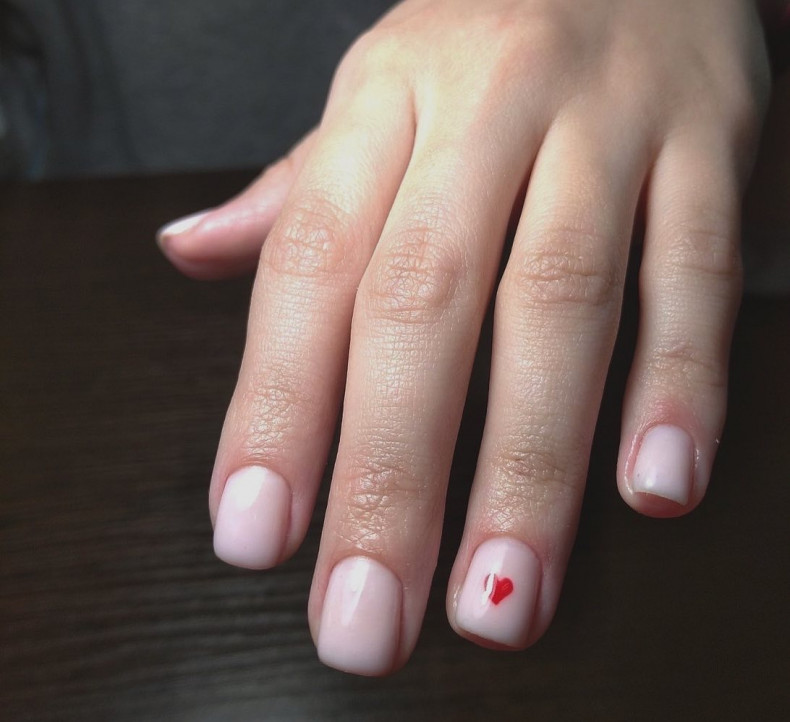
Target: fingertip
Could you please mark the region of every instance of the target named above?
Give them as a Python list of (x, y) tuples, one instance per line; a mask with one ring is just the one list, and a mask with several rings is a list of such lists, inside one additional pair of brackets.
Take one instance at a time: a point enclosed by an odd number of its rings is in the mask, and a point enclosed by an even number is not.
[(228, 479), (222, 494), (215, 519), (214, 536), (214, 551), (218, 558), (231, 565), (258, 570), (268, 569), (282, 562), (288, 537), (291, 501), (291, 490), (286, 481), (278, 474), (266, 468), (251, 466), (236, 471)]
[(370, 557), (356, 555), (344, 559), (335, 565), (330, 575), (323, 601), (316, 642), (318, 657), (327, 666), (349, 673), (365, 676), (386, 676), (399, 668), (403, 587), (399, 577), (382, 563)]
[(212, 210), (205, 210), (188, 215), (166, 224), (156, 232), (155, 239), (158, 246), (167, 259), (180, 271), (186, 275), (200, 278), (211, 265), (202, 257), (201, 246), (194, 241), (200, 238), (199, 228)]
[(448, 597), (448, 617), (453, 630), (467, 640), (485, 648), (504, 651), (516, 651), (524, 649), (536, 640), (535, 632), (540, 626), (540, 592), (542, 585), (542, 564), (537, 554), (526, 542), (508, 535), (490, 537), (479, 544), (469, 560), (465, 571), (460, 568), (466, 563), (459, 558), (453, 577), (452, 593)]
[(184, 275), (197, 280), (219, 280), (232, 278), (255, 271), (262, 242), (271, 227), (272, 219), (266, 214), (241, 213), (230, 204), (219, 208), (200, 212), (175, 221), (165, 226), (156, 233), (156, 240), (161, 251), (174, 267)]
[(156, 239), (160, 246), (165, 247), (171, 246), (177, 238), (187, 235), (200, 224), (203, 219), (212, 211), (210, 209), (191, 214), (180, 218), (166, 224), (157, 231), (156, 235)]

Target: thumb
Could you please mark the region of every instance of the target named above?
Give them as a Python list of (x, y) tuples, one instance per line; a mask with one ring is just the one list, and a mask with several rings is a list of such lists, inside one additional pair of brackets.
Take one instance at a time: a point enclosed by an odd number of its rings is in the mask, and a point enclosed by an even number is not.
[(162, 251), (175, 267), (186, 275), (199, 279), (217, 279), (230, 278), (254, 271), (264, 242), (275, 221), (312, 145), (315, 135), (314, 129), (300, 141), (288, 154), (267, 168), (240, 194), (218, 207), (190, 215), (167, 224), (157, 234), (157, 241)]

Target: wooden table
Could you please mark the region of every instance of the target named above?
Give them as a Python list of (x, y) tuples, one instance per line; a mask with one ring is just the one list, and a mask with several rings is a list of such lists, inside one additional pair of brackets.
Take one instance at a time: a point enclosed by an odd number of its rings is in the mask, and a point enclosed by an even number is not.
[(251, 174), (229, 173), (141, 179), (61, 182), (0, 188), (0, 325), (0, 719), (5, 720), (560, 720), (790, 720), (788, 657), (790, 461), (790, 301), (749, 299), (744, 303), (734, 352), (730, 414), (709, 497), (691, 517), (667, 522), (638, 517), (618, 497), (614, 482), (620, 401), (634, 331), (634, 299), (629, 300), (594, 448), (583, 518), (556, 621), (547, 636), (526, 653), (504, 654), (482, 650), (453, 635), (445, 620), (444, 589), (461, 526), (482, 416), (487, 365), (478, 363), (451, 484), (445, 538), (422, 637), (412, 660), (402, 672), (385, 680), (358, 679), (323, 667), (317, 660), (306, 625), (306, 602), (320, 525), (320, 513), (300, 554), (276, 571), (252, 574), (215, 561), (205, 497), (214, 451), (242, 352), (250, 281), (205, 284), (180, 277), (161, 256), (152, 241), (156, 226), (179, 215), (217, 202), (242, 187)]

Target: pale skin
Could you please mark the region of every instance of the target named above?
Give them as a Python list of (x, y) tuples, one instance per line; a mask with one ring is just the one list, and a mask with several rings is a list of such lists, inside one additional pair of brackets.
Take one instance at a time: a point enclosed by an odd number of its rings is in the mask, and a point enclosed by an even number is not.
[[(628, 255), (637, 218), (644, 220), (639, 334), (623, 408), (617, 484), (623, 499), (637, 512), (659, 518), (689, 513), (704, 497), (725, 417), (728, 351), (741, 292), (739, 238), (741, 197), (750, 174), (771, 85), (759, 11), (749, 0), (405, 0), (355, 43), (338, 68), (320, 126), (234, 200), (160, 235), (163, 250), (178, 268), (195, 277), (217, 278), (257, 269), (243, 363), (222, 433), (210, 490), (210, 512), (215, 523), (229, 476), (241, 469), (264, 466), (286, 481), (282, 541), (265, 568), (295, 553), (307, 529), (342, 401), (341, 435), (309, 605), (310, 630), (319, 641), (330, 574), (343, 559), (368, 558), (384, 567), (400, 591), (393, 648), (374, 663), (328, 663), (361, 674), (387, 674), (405, 664), (417, 641), (437, 556), (450, 466), (480, 326), (489, 301), (496, 300), (489, 405), (464, 534), (449, 583), (446, 611), (455, 630), (478, 644), (502, 649), (527, 647), (546, 631), (556, 608), (580, 509), (594, 427), (618, 324)], [(512, 540), (535, 561), (534, 608), (507, 642), (470, 631), (458, 618), (459, 596), (477, 548), (492, 538)], [(663, 490), (635, 487), (638, 457), (649, 431), (670, 428), (668, 458), (689, 460)], [(517, 229), (503, 278), (495, 283), (509, 222)]]

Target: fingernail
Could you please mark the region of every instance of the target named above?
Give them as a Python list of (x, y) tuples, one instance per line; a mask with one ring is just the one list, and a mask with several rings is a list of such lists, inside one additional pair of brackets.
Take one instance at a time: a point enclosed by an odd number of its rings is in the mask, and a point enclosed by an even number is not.
[(381, 675), (391, 670), (396, 660), (399, 638), (402, 598), (402, 587), (397, 577), (382, 564), (366, 557), (349, 557), (337, 564), (331, 574), (324, 601), (317, 643), (318, 656), (324, 664), (347, 672), (369, 676)]
[(206, 210), (178, 219), (162, 227), (156, 234), (157, 238), (160, 242), (166, 237), (172, 237), (186, 232), (195, 227), (210, 211)]
[(456, 607), (456, 624), (467, 632), (487, 640), (511, 647), (520, 647), (526, 644), (535, 610), (541, 575), (541, 563), (528, 545), (511, 538), (499, 537), (487, 540), (478, 547), (471, 561)]
[(267, 569), (277, 564), (282, 555), (290, 516), (291, 494), (289, 486), (281, 476), (264, 467), (248, 467), (235, 472), (228, 479), (219, 504), (214, 533), (214, 551), (220, 559), (230, 564), (251, 569)]
[(684, 506), (688, 503), (692, 489), (695, 447), (691, 437), (682, 429), (669, 425), (660, 425), (652, 428), (645, 434), (633, 468), (632, 483), (634, 491), (662, 497)]

